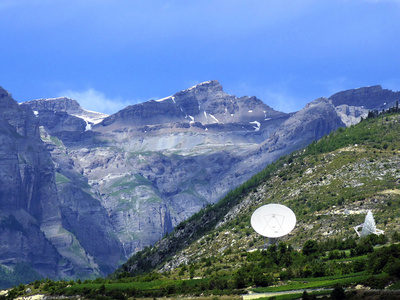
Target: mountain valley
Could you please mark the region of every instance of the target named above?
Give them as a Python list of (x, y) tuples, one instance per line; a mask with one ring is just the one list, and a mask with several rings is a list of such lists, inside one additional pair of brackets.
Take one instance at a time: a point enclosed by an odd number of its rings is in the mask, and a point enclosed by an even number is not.
[[(279, 158), (303, 147), (339, 128), (356, 124), (371, 111), (386, 109), (394, 105), (400, 94), (376, 86), (341, 92), (330, 97), (317, 99), (298, 112), (284, 113), (274, 110), (255, 97), (237, 97), (225, 93), (218, 81), (208, 81), (160, 100), (154, 100), (130, 106), (110, 116), (82, 109), (75, 100), (64, 98), (33, 100), (19, 105), (4, 88), (0, 90), (1, 150), (0, 198), (1, 212), (1, 240), (0, 263), (7, 268), (12, 268), (21, 263), (28, 263), (38, 275), (53, 278), (84, 278), (108, 274), (138, 251), (155, 243), (194, 214), (213, 204)], [(299, 202), (309, 186), (305, 186), (294, 192), (298, 197), (292, 201)]]

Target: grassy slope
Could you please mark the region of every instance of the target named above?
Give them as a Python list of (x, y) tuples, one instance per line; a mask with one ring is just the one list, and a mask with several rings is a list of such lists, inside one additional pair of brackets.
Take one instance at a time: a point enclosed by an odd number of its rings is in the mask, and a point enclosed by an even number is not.
[[(320, 240), (329, 237), (338, 237), (342, 238), (356, 236), (353, 227), (363, 222), (367, 210), (372, 209), (378, 228), (386, 230), (389, 237), (400, 222), (399, 190), (400, 152), (400, 115), (387, 115), (374, 119), (368, 119), (355, 126), (345, 129), (340, 129), (303, 150), (284, 157), (269, 166), (250, 180), (233, 191), (218, 203), (203, 210), (178, 226), (175, 231), (151, 248), (148, 248), (134, 256), (114, 274), (128, 272), (135, 274), (146, 272), (163, 265), (167, 262), (166, 271), (183, 263), (195, 262), (210, 256), (219, 256), (223, 253), (247, 250), (261, 246), (264, 241), (254, 233), (250, 226), (251, 213), (259, 206), (269, 203), (279, 203), (289, 206), (296, 214), (298, 223), (294, 231), (284, 239), (290, 241), (295, 248), (300, 247), (305, 240), (312, 238)], [(230, 258), (223, 255), (222, 261)]]

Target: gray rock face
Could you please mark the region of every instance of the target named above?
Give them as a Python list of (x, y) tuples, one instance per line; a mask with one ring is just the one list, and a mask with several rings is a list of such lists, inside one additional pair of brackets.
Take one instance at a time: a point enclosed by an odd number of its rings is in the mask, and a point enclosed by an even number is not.
[[(104, 274), (111, 271), (135, 252), (155, 242), (181, 222), (206, 205), (217, 201), (228, 192), (281, 156), (298, 149), (340, 127), (356, 123), (367, 111), (366, 107), (377, 108), (392, 102), (395, 93), (376, 87), (341, 92), (330, 97), (317, 99), (298, 112), (290, 114), (275, 111), (255, 97), (236, 97), (225, 93), (218, 81), (208, 81), (163, 99), (130, 106), (110, 116), (83, 110), (76, 101), (65, 98), (35, 100), (18, 105), (5, 90), (0, 89), (0, 224), (14, 224), (0, 227), (1, 246), (0, 251), (0, 263), (11, 267), (19, 261), (29, 261), (45, 276), (86, 276), (90, 274)], [(45, 250), (41, 256), (37, 246)]]
[(345, 125), (339, 117), (333, 104), (327, 98), (320, 98), (308, 104), (307, 104), (305, 108), (296, 113), (276, 130), (269, 140), (266, 141), (263, 146), (271, 152), (281, 149), (298, 149), (307, 145), (311, 142), (315, 140), (315, 141), (334, 130)]
[(0, 264), (11, 267), (21, 261), (29, 261), (33, 267), (43, 274), (53, 277), (64, 270), (59, 270), (61, 256), (54, 248), (46, 236), (46, 230), (40, 227), (60, 223), (58, 208), (56, 204), (57, 194), (50, 154), (45, 151), (39, 135), (38, 124), (29, 108), (21, 108), (4, 89), (0, 88), (0, 225)]

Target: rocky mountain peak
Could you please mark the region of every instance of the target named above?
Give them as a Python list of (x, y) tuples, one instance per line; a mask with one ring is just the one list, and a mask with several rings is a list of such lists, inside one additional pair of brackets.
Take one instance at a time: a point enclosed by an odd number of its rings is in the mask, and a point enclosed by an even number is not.
[(315, 106), (320, 105), (324, 105), (330, 103), (330, 102), (327, 98), (323, 97), (321, 97), (307, 104), (303, 110), (308, 109)]
[(185, 92), (204, 93), (205, 92), (209, 93), (218, 92), (223, 90), (222, 86), (219, 82), (218, 80), (212, 80), (210, 81), (202, 82), (183, 91), (182, 90), (183, 94)]
[[(186, 128), (191, 128), (197, 124), (195, 131), (198, 130), (198, 126), (217, 125), (213, 128), (217, 130), (223, 129), (216, 127), (231, 124), (240, 124), (240, 129), (244, 125), (249, 127), (253, 132), (255, 124), (261, 124), (269, 120), (284, 117), (287, 115), (274, 110), (255, 97), (238, 97), (225, 93), (220, 83), (216, 80), (210, 80), (196, 85), (165, 98), (157, 100), (153, 100), (130, 106), (107, 118), (101, 123), (102, 127), (110, 126), (107, 130), (114, 130), (118, 127), (134, 127), (149, 126), (164, 124), (159, 129), (177, 124)], [(104, 131), (105, 129), (98, 126), (98, 130)], [(261, 126), (257, 126), (257, 130)]]
[(12, 98), (11, 94), (0, 86), (0, 107), (3, 112), (6, 108), (14, 107), (17, 105), (16, 101)]
[(11, 97), (11, 94), (0, 86), (0, 99), (4, 98), (5, 97)]
[(396, 100), (400, 100), (400, 92), (394, 92), (387, 89), (383, 89), (379, 84), (374, 86), (364, 87), (360, 88), (347, 90), (339, 92), (333, 95), (329, 98), (335, 106), (345, 105), (354, 106), (359, 106), (368, 109), (380, 109), (393, 106)]
[(31, 109), (27, 107), (23, 107), (19, 106), (17, 102), (13, 99), (10, 93), (0, 87), (0, 118), (8, 123), (15, 128), (15, 129), (20, 135), (25, 136), (29, 135), (38, 137), (38, 123), (35, 119)]
[(197, 101), (201, 103), (202, 102), (208, 102), (219, 98), (223, 98), (230, 95), (226, 94), (223, 90), (222, 85), (216, 80), (212, 80), (210, 81), (204, 82), (191, 87), (187, 89), (177, 93), (173, 96), (177, 99), (184, 98), (192, 98)]

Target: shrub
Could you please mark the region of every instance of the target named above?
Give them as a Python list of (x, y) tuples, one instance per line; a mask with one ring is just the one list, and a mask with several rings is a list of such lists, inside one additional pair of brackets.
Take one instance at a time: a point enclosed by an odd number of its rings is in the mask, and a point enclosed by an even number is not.
[(319, 248), (318, 243), (314, 240), (309, 240), (305, 242), (302, 249), (303, 254), (307, 256), (313, 255), (317, 255), (319, 252)]
[(366, 268), (366, 264), (365, 260), (361, 259), (357, 260), (352, 263), (353, 272), (357, 273), (358, 272), (364, 271)]
[(373, 289), (384, 289), (386, 285), (390, 282), (390, 278), (389, 276), (381, 277), (379, 278), (373, 275), (369, 277), (363, 282), (363, 284), (372, 288)]
[(400, 259), (397, 259), (391, 258), (387, 264), (385, 268), (385, 271), (391, 276), (395, 276), (398, 278), (400, 278)]
[(331, 298), (335, 300), (342, 300), (346, 298), (344, 290), (341, 286), (337, 285), (335, 285), (335, 286), (331, 293)]

